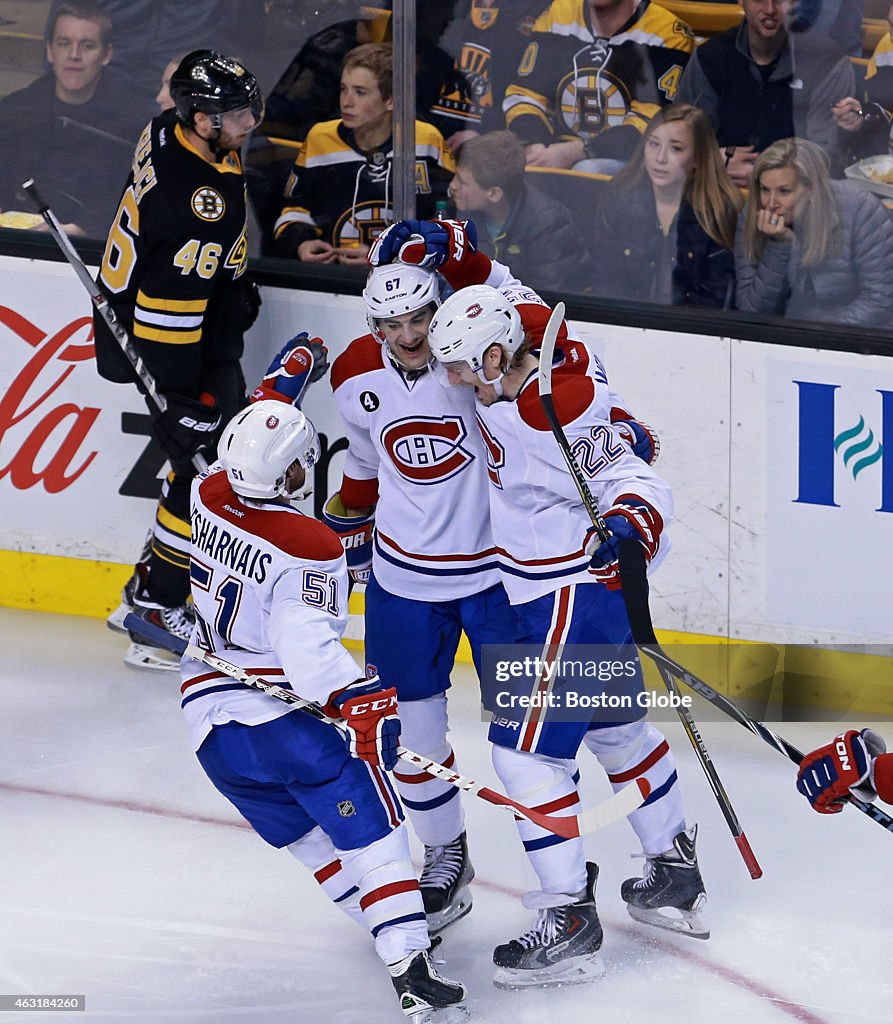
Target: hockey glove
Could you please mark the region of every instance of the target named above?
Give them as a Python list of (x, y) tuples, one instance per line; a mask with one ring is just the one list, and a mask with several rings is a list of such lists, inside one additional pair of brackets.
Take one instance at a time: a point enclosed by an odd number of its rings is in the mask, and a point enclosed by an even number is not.
[(383, 688), (380, 678), (375, 676), (370, 679), (362, 679), (331, 695), (324, 709), (329, 716), (343, 718), (347, 728), (351, 755), (359, 759), (387, 770), (393, 769), (397, 762), (400, 731), (400, 721), (397, 715), (397, 693), (394, 687)]
[(646, 561), (650, 561), (658, 549), (659, 537), (663, 524), (660, 516), (655, 509), (646, 502), (639, 500), (618, 501), (605, 515), (604, 520), (610, 534), (606, 541), (601, 541), (594, 526), (588, 528), (584, 542), (584, 551), (590, 555), (590, 567), (597, 581), (603, 583), (611, 590), (621, 589), (621, 582), (618, 558), (621, 544), (625, 540), (635, 540), (645, 547)]
[(808, 799), (814, 810), (822, 814), (840, 813), (851, 788), (863, 799), (873, 800), (876, 795), (872, 778), (872, 761), (878, 755), (886, 752), (885, 741), (870, 728), (860, 731), (850, 730), (837, 736), (832, 742), (808, 754), (801, 763), (796, 784), (798, 791)]
[(369, 254), (369, 261), (374, 267), (398, 261), (431, 270), (437, 269), (449, 264), (459, 264), (467, 256), (477, 252), (477, 231), (473, 222), (452, 220), (432, 221), (404, 220), (388, 228), (374, 243)]
[(350, 516), (341, 499), (340, 493), (336, 493), (326, 504), (323, 511), (322, 520), (338, 535), (344, 549), (350, 577), (355, 584), (367, 584), (370, 575), (372, 559), (372, 540), (374, 520), (374, 510), (366, 515)]
[(214, 397), (204, 393), (201, 402), (179, 394), (168, 393), (164, 396), (167, 402), (167, 409), (156, 417), (152, 424), (152, 433), (171, 461), (189, 461), (202, 449), (213, 444), (216, 432), (221, 422), (221, 416)]
[(288, 402), (298, 408), (309, 385), (322, 378), (328, 369), (328, 350), (320, 338), (309, 339), (307, 332), (302, 332), (287, 342), (270, 364), (260, 384), (251, 395), (252, 402), (271, 399)]
[(653, 428), (646, 424), (631, 418), (620, 418), (614, 421), (612, 413), (612, 421), (632, 449), (633, 453), (649, 465), (653, 464), (657, 459), (660, 453), (660, 440)]

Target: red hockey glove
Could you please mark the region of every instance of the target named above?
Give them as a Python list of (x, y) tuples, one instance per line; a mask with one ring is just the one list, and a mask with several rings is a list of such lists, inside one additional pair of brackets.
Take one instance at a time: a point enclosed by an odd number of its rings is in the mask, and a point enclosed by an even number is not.
[(373, 551), (374, 510), (367, 515), (349, 516), (339, 493), (332, 496), (323, 509), (322, 520), (338, 535), (344, 549), (349, 574), (354, 584), (367, 584), (370, 575)]
[(330, 717), (342, 717), (346, 725), (350, 743), (350, 752), (352, 756), (387, 770), (393, 769), (398, 759), (397, 751), (399, 743), (400, 721), (397, 715), (397, 695), (394, 687), (383, 688), (379, 678), (375, 676), (370, 679), (362, 679), (331, 695), (324, 709)]
[(656, 461), (660, 453), (660, 440), (655, 430), (647, 424), (631, 418), (620, 418), (614, 420), (612, 411), (612, 423), (619, 428), (621, 435), (629, 444), (634, 454), (647, 464), (651, 465)]
[(611, 590), (620, 589), (621, 584), (618, 557), (622, 541), (631, 539), (641, 543), (645, 549), (646, 561), (650, 562), (657, 550), (663, 522), (658, 512), (644, 500), (625, 496), (626, 500), (621, 499), (605, 513), (604, 521), (611, 535), (605, 542), (601, 540), (594, 525), (588, 529), (584, 543), (584, 551), (590, 555), (590, 568), (597, 581), (603, 583)]
[(796, 783), (798, 791), (806, 797), (816, 812), (828, 814), (841, 812), (851, 788), (858, 788), (857, 796), (870, 800), (876, 795), (871, 777), (871, 768), (874, 757), (886, 751), (885, 741), (871, 729), (849, 730), (839, 735), (830, 743), (808, 754), (801, 763)]
[(320, 338), (309, 339), (307, 332), (303, 332), (287, 342), (270, 364), (260, 384), (251, 395), (251, 402), (271, 399), (287, 402), (299, 408), (307, 387), (324, 376), (328, 366), (328, 350)]
[(398, 261), (431, 270), (439, 269), (449, 264), (459, 265), (466, 256), (477, 253), (477, 231), (473, 222), (453, 220), (435, 221), (404, 220), (392, 225), (376, 239), (369, 253), (369, 261), (374, 267)]

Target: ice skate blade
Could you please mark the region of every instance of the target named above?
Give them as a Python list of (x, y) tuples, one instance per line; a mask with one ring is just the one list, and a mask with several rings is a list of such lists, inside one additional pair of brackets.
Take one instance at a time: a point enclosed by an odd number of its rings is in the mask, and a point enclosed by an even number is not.
[(176, 655), (163, 649), (136, 643), (131, 643), (124, 658), (124, 662), (128, 667), (141, 670), (162, 671), (179, 671), (180, 665), (180, 658)]
[(706, 902), (706, 897), (702, 894), (697, 900), (691, 911), (685, 911), (674, 908), (646, 909), (627, 903), (627, 909), (631, 917), (638, 922), (704, 940), (709, 939), (710, 933), (701, 913)]
[(426, 915), (429, 935), (433, 936), (439, 933), (465, 916), (471, 911), (473, 903), (471, 892), (467, 886), (457, 891), (456, 897), (447, 909)]
[(595, 981), (604, 976), (606, 969), (598, 953), (581, 956), (540, 969), (516, 969), (501, 967), (496, 968), (493, 979), (494, 986), (500, 989), (507, 990), (526, 988), (546, 988), (585, 984)]
[(458, 1003), (447, 1007), (438, 1008), (434, 1007), (422, 1007), (409, 1013), (406, 1018), (412, 1024), (462, 1024), (470, 1019), (470, 1014), (464, 1003)]

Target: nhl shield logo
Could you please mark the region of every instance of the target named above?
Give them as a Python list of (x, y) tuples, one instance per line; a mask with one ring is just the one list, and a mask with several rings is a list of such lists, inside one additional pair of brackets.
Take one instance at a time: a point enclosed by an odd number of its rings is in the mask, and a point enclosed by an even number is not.
[(354, 804), (351, 800), (344, 800), (337, 804), (339, 815), (344, 818), (347, 818), (355, 815), (356, 811)]

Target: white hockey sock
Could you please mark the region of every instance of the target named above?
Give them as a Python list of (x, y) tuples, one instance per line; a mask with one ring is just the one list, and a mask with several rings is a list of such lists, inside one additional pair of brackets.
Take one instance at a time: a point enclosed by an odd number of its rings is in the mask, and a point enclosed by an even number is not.
[[(427, 846), (442, 846), (455, 840), (464, 830), (464, 812), (458, 789), (448, 783), (433, 777), (402, 760), (393, 775), (399, 795), (418, 838)], [(398, 711), (401, 722), (401, 743), (420, 754), (452, 768), (456, 759), (447, 738), (448, 727), (446, 694), (441, 694), (425, 700), (401, 702)]]
[[(495, 745), (491, 748), (493, 765), (508, 795), (519, 802), (543, 812), (560, 816), (578, 813), (580, 808), (576, 785), (573, 779), (576, 769), (575, 761), (552, 758)], [(543, 893), (552, 894), (576, 893), (585, 887), (587, 879), (582, 839), (563, 839), (521, 818), (516, 823), (526, 854), (540, 882)], [(534, 905), (525, 898), (525, 905)]]
[(363, 848), (338, 852), (349, 876), (356, 878), (365, 922), (375, 941), (376, 951), (385, 964), (392, 964), (417, 951), (427, 949), (430, 943), (424, 907), (415, 871), (411, 862), (407, 828), (402, 824), (382, 838)]
[(651, 786), (651, 794), (645, 804), (629, 815), (629, 821), (641, 842), (643, 851), (650, 857), (671, 849), (673, 839), (685, 826), (680, 787), (678, 783), (674, 758), (665, 737), (646, 718), (637, 722), (590, 731), (585, 735), (584, 743), (596, 756), (607, 773), (613, 788), (617, 791), (637, 777), (645, 778)]
[(365, 929), (366, 925), (359, 901), (359, 889), (344, 871), (342, 861), (330, 838), (317, 826), (294, 843), (289, 844), (287, 848), (292, 855), (312, 871), (316, 880), (332, 901), (353, 920)]

